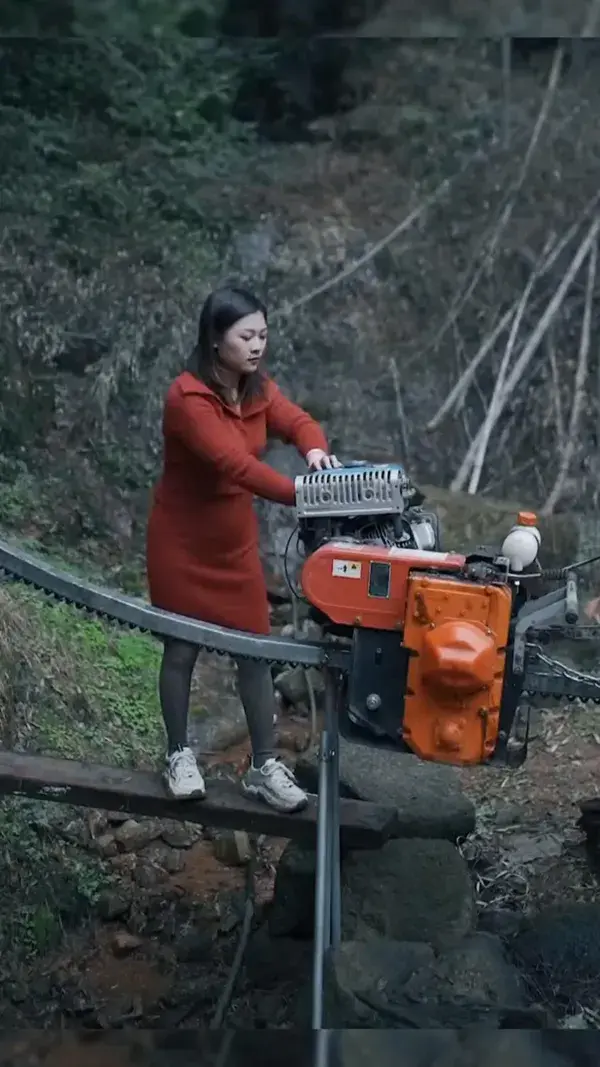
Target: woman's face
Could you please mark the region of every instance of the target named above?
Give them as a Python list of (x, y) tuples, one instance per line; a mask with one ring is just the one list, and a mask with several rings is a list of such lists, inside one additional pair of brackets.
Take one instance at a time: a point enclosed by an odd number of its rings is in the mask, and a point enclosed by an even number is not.
[(227, 330), (218, 346), (219, 358), (224, 367), (233, 372), (240, 375), (251, 374), (257, 369), (266, 349), (267, 339), (267, 324), (263, 312), (256, 312), (239, 320)]

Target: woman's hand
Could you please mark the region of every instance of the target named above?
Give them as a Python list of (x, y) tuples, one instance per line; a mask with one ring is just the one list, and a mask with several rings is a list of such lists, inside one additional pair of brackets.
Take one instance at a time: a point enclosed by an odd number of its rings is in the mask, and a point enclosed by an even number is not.
[(321, 449), (311, 449), (306, 456), (306, 462), (310, 470), (319, 470), (337, 468), (341, 468), (342, 465), (335, 456), (329, 455)]

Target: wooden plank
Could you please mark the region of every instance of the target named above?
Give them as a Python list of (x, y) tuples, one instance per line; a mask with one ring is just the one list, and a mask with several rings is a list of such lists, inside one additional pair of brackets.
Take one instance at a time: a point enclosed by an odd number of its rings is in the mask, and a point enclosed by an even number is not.
[[(93, 808), (196, 823), (215, 828), (243, 829), (251, 833), (293, 839), (306, 844), (314, 843), (316, 833), (317, 798), (310, 794), (308, 807), (304, 811), (289, 815), (276, 812), (260, 802), (245, 797), (235, 782), (208, 779), (206, 799), (176, 802), (165, 794), (159, 775), (148, 771), (130, 770), (10, 751), (0, 751), (0, 794), (22, 795), (44, 800)], [(345, 846), (351, 848), (378, 848), (396, 834), (398, 822), (396, 809), (356, 800), (340, 799), (341, 836)]]

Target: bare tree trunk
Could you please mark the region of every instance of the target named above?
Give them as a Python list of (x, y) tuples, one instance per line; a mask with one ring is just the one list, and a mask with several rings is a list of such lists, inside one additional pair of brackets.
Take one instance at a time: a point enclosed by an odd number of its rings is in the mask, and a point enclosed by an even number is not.
[[(586, 236), (580, 245), (567, 271), (519, 356), (507, 380), (495, 416), (496, 424), (508, 400), (521, 380), (547, 331), (554, 321), (560, 309), (565, 297), (596, 239), (600, 224), (600, 215), (597, 215)], [(454, 491), (462, 490), (469, 475), (483, 435), (483, 425), (474, 438), (450, 487)]]
[(585, 304), (580, 339), (578, 362), (575, 377), (574, 392), (568, 430), (564, 446), (561, 450), (558, 472), (552, 489), (542, 509), (543, 516), (551, 514), (559, 500), (565, 484), (578, 441), (580, 417), (584, 404), (589, 365), (589, 356), (593, 302), (596, 276), (598, 248), (598, 240), (597, 235), (589, 254)]

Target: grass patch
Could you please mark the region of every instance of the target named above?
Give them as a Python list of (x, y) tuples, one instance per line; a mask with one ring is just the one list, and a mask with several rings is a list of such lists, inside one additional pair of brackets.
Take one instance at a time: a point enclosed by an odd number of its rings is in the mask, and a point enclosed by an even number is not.
[(163, 746), (163, 730), (157, 691), (160, 646), (146, 635), (120, 631), (116, 627), (89, 617), (71, 606), (53, 603), (38, 592), (21, 585), (6, 585), (0, 589), (0, 677), (2, 740), (6, 747), (24, 747), (38, 752), (123, 766), (153, 766)]

